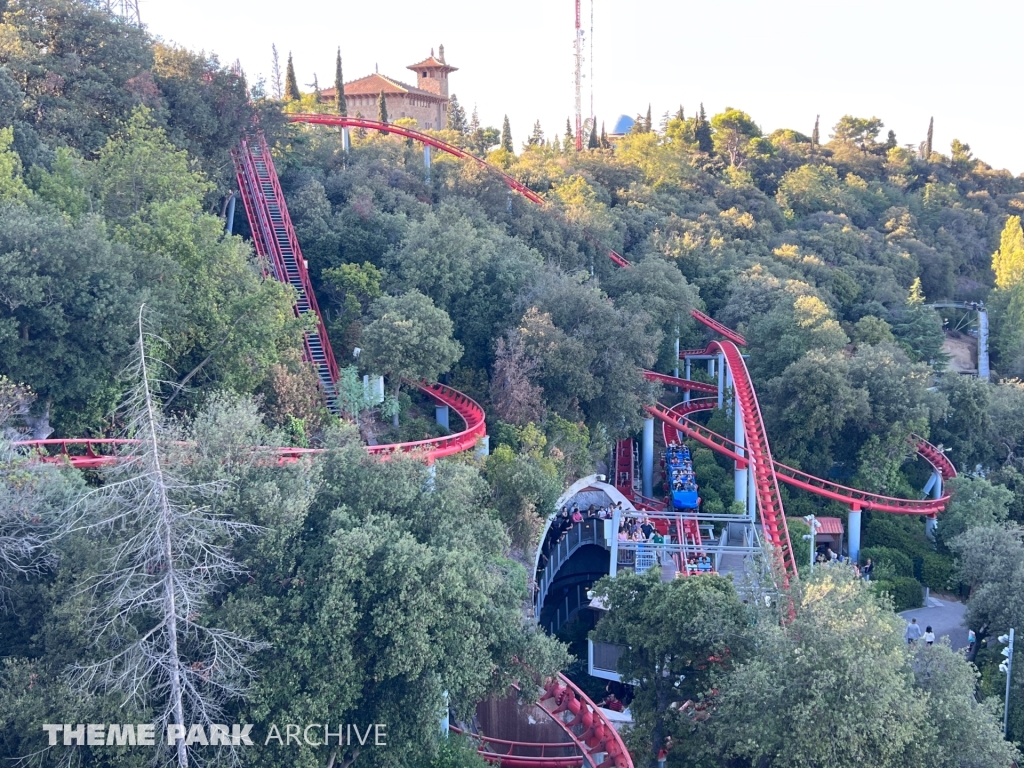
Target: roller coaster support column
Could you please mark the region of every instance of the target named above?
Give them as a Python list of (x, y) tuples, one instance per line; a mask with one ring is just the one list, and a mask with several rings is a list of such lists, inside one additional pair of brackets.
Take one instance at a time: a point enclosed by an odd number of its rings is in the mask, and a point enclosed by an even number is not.
[[(674, 348), (674, 358), (673, 358), (675, 362), (674, 373), (675, 378), (679, 378), (679, 367), (678, 363), (680, 348), (680, 339), (677, 334), (675, 341)], [(679, 392), (678, 387), (676, 387), (674, 391)]]
[(723, 375), (724, 361), (724, 355), (719, 352), (717, 360), (718, 390), (718, 408), (723, 409), (725, 380)]
[(431, 158), (431, 150), (430, 145), (424, 144), (423, 151), (424, 149), (424, 162), (426, 174), (426, 180), (429, 184), (430, 180)]
[[(748, 474), (750, 465), (744, 464), (741, 469), (740, 462), (735, 462), (734, 473), (734, 500), (747, 505), (749, 479)], [(734, 440), (737, 445), (736, 453), (741, 456), (745, 456), (745, 435), (741, 413), (741, 408), (737, 398), (734, 402)]]
[[(929, 482), (931, 489), (931, 494), (933, 499), (940, 499), (943, 495), (943, 480), (941, 474), (935, 472)], [(926, 519), (926, 533), (929, 538), (934, 538), (937, 525), (937, 519), (934, 515)]]
[(342, 139), (343, 151), (347, 153), (351, 150), (351, 143), (349, 129), (348, 127), (342, 127)]
[[(233, 234), (233, 225), (237, 195), (237, 193), (233, 192), (229, 200), (226, 215), (226, 232), (229, 236)], [(677, 358), (678, 356), (678, 349), (677, 351)]]
[(642, 485), (643, 495), (647, 497), (653, 497), (653, 475), (654, 441), (654, 418), (645, 418), (643, 428), (642, 453)]
[(757, 517), (757, 500), (755, 472), (751, 463), (753, 459), (748, 456), (748, 479), (747, 506), (748, 516), (751, 523), (756, 523)]
[(449, 406), (445, 405), (435, 405), (436, 422), (446, 429), (450, 429), (449, 422)]
[(610, 522), (611, 526), (610, 547), (610, 555), (609, 574), (610, 578), (615, 578), (617, 574), (618, 544), (618, 533), (621, 523), (621, 509), (615, 506)]
[(859, 506), (855, 504), (850, 506), (847, 528), (848, 552), (851, 563), (856, 563), (859, 559), (861, 531), (861, 510)]
[[(690, 380), (691, 378), (691, 358), (686, 356), (684, 363), (685, 379)], [(691, 393), (689, 389), (684, 391), (684, 402), (689, 402), (691, 397)]]
[(978, 366), (979, 378), (986, 381), (990, 380), (989, 349), (989, 329), (987, 311), (983, 306), (978, 311), (978, 323), (979, 327), (978, 346)]

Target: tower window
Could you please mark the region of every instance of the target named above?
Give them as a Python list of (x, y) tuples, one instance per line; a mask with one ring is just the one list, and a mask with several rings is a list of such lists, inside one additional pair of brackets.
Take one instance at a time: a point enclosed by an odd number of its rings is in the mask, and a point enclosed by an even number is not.
[(426, 78), (430, 77), (429, 76), (429, 73), (426, 71), (423, 72), (423, 77)]

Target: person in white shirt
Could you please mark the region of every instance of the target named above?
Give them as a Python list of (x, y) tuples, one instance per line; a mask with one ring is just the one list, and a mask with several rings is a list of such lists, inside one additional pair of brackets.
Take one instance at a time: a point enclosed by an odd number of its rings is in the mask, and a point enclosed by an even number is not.
[(935, 635), (933, 631), (931, 626), (927, 626), (923, 638), (926, 645), (929, 646), (933, 645), (935, 639)]

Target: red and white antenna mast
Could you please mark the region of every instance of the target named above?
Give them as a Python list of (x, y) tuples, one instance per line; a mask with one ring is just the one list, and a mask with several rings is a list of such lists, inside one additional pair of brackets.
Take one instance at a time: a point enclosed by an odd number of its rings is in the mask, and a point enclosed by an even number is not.
[(575, 82), (575, 109), (576, 129), (575, 142), (577, 151), (583, 151), (583, 131), (581, 85), (583, 65), (583, 32), (581, 24), (581, 0), (575, 0), (575, 70), (574, 74)]

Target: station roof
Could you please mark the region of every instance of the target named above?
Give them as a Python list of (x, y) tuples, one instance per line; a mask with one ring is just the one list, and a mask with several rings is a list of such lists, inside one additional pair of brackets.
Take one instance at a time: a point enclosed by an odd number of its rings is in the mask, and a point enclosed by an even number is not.
[(630, 132), (635, 122), (632, 118), (622, 113), (615, 121), (610, 133), (614, 135), (622, 135)]

